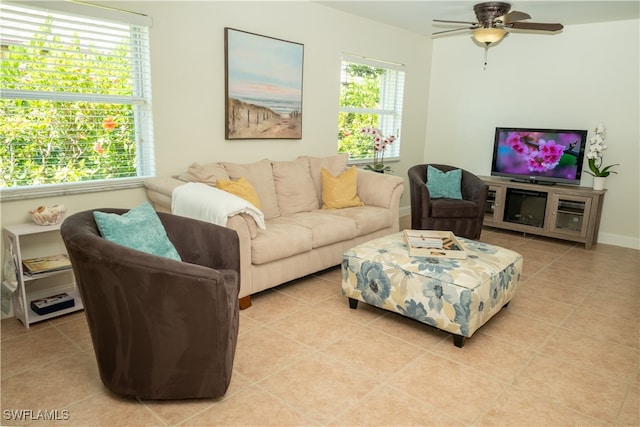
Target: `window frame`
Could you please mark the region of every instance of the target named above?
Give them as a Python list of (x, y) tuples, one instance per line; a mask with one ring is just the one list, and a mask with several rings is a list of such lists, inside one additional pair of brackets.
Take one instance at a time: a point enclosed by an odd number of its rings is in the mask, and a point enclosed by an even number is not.
[[(32, 1), (9, 2), (3, 3), (13, 6), (58, 14), (75, 16), (86, 19), (128, 25), (132, 49), (131, 78), (134, 83), (132, 96), (100, 95), (84, 93), (48, 92), (8, 89), (1, 89), (2, 99), (22, 99), (81, 102), (89, 99), (93, 102), (115, 103), (125, 105), (133, 105), (133, 132), (136, 143), (136, 176), (69, 182), (52, 183), (9, 187), (0, 187), (0, 202), (7, 201), (116, 190), (141, 187), (146, 179), (155, 175), (155, 158), (151, 91), (149, 31), (153, 21), (146, 15), (109, 7), (63, 1), (42, 2)], [(143, 52), (137, 46), (143, 46)]]
[[(385, 162), (396, 162), (400, 160), (401, 142), (401, 129), (404, 98), (404, 84), (406, 73), (406, 66), (402, 64), (370, 58), (355, 54), (343, 53), (341, 59), (340, 84), (342, 84), (345, 62), (383, 69), (395, 73), (392, 79), (388, 73), (383, 74), (383, 79), (381, 83), (380, 108), (343, 107), (340, 98), (339, 107), (339, 113), (376, 114), (383, 123), (379, 128), (385, 136), (394, 135), (396, 139), (393, 144), (389, 145), (384, 158)], [(373, 162), (373, 157), (363, 157), (353, 158), (349, 152), (349, 164), (367, 164)], [(392, 90), (392, 96), (388, 96)]]

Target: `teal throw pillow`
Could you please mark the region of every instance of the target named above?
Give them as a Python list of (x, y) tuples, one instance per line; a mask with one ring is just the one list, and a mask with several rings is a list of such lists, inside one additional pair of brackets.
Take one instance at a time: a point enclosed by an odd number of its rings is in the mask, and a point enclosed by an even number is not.
[(451, 170), (446, 173), (438, 169), (428, 165), (427, 170), (427, 181), (426, 185), (428, 189), (431, 198), (441, 198), (462, 199), (461, 188), (461, 181), (462, 171), (458, 169)]
[(167, 236), (166, 231), (152, 205), (148, 201), (121, 215), (97, 211), (93, 212), (96, 223), (103, 238), (120, 245), (154, 255), (166, 257), (174, 260), (181, 261), (180, 256), (172, 243)]

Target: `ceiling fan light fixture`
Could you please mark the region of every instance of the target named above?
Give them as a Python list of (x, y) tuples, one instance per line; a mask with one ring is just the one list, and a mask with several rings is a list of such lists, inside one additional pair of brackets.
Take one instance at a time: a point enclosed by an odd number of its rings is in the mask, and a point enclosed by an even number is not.
[(474, 39), (480, 43), (491, 44), (500, 41), (506, 34), (506, 30), (503, 28), (495, 28), (497, 27), (486, 28), (478, 28), (472, 31), (472, 35)]

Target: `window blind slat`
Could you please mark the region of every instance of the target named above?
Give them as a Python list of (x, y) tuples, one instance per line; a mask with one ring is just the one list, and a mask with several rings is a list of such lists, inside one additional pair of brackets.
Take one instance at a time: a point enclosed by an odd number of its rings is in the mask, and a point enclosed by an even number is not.
[(356, 63), (360, 64), (367, 65), (377, 68), (383, 68), (387, 69), (400, 71), (404, 72), (405, 66), (404, 64), (397, 63), (389, 61), (385, 61), (366, 57), (354, 54), (344, 53), (343, 52), (342, 57), (343, 61)]
[(26, 92), (8, 89), (0, 89), (0, 94), (2, 99), (14, 99), (37, 100), (52, 100), (64, 102), (77, 101), (98, 103), (102, 103), (136, 105), (143, 105), (147, 104), (146, 98), (137, 98), (129, 96), (125, 96), (109, 95), (105, 94), (101, 95), (91, 94), (73, 93), (33, 91)]
[[(21, 7), (27, 7), (32, 10), (49, 11), (85, 18), (89, 17), (104, 22), (118, 23), (132, 25), (150, 27), (152, 26), (152, 19), (144, 14), (137, 13), (102, 5), (98, 5), (76, 0), (64, 1), (39, 1), (21, 0), (20, 3), (13, 3), (14, 6)], [(11, 5), (11, 2), (6, 2), (7, 5)]]

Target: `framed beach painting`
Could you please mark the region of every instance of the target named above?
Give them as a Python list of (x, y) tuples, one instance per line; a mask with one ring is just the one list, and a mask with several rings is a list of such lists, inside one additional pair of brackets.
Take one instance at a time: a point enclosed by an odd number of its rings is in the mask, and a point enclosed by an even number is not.
[(226, 120), (225, 139), (302, 139), (302, 92), (303, 70), (303, 44), (295, 43), (225, 27), (225, 86), (226, 104), (225, 108)]

